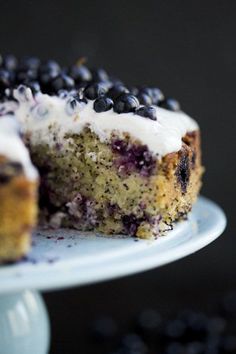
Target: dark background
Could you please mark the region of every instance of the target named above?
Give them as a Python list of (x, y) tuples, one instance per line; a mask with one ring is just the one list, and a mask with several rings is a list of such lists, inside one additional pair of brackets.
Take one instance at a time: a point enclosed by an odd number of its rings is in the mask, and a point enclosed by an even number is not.
[(228, 228), (221, 238), (205, 249), (180, 261), (152, 271), (117, 280), (85, 287), (45, 294), (52, 323), (52, 354), (96, 353), (96, 349), (90, 349), (86, 335), (87, 328), (92, 319), (101, 314), (110, 314), (122, 322), (126, 322), (140, 309), (150, 306), (157, 308), (162, 312), (178, 309), (187, 306), (198, 309), (212, 308), (225, 291), (236, 288), (236, 258), (235, 215), (234, 202), (236, 185), (235, 180), (235, 146), (236, 106), (235, 102), (236, 54), (235, 38), (236, 0), (194, 1), (182, 0), (130, 1), (126, 0), (112, 1), (22, 1), (0, 1), (0, 40), (2, 53), (13, 53), (17, 55), (37, 55), (43, 58), (54, 58), (65, 64), (75, 60), (81, 56), (87, 56), (89, 66), (103, 66), (110, 72), (131, 84), (142, 84), (158, 86), (166, 93), (177, 98), (181, 103), (183, 109), (198, 120), (202, 130), (204, 161), (206, 168), (202, 193), (216, 201), (225, 209), (228, 219)]

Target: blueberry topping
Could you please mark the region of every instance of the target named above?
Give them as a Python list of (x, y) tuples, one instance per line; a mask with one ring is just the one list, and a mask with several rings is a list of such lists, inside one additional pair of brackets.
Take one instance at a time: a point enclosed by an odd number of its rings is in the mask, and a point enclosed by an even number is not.
[(145, 87), (140, 89), (139, 94), (145, 94), (149, 96), (151, 98), (153, 106), (154, 105), (158, 105), (162, 100), (163, 102), (164, 96), (160, 89), (156, 88)]
[(48, 86), (52, 80), (56, 78), (58, 76), (58, 72), (56, 71), (51, 71), (49, 72), (44, 72), (40, 74), (39, 79), (39, 80), (43, 87), (46, 92), (48, 88)]
[(51, 87), (52, 92), (57, 92), (62, 89), (70, 90), (73, 89), (74, 85), (75, 84), (73, 79), (70, 77), (64, 74), (61, 74), (56, 77), (56, 78), (52, 80), (50, 85)]
[(37, 80), (38, 74), (36, 70), (34, 69), (29, 69), (25, 70), (22, 70), (18, 71), (16, 75), (16, 79), (17, 83), (24, 83), (26, 81)]
[(97, 82), (102, 81), (102, 82), (104, 81), (108, 81), (109, 79), (109, 77), (107, 73), (104, 69), (99, 68), (97, 69), (93, 69), (92, 71), (93, 81), (99, 81)]
[(107, 95), (114, 100), (118, 98), (121, 94), (125, 93), (129, 93), (129, 91), (124, 85), (118, 84), (120, 85), (114, 85), (114, 86), (109, 89), (111, 90), (109, 90)]
[(11, 55), (5, 55), (3, 59), (3, 63), (2, 63), (4, 68), (8, 70), (12, 71), (16, 70), (18, 63), (18, 62), (15, 56)]
[(160, 103), (160, 107), (168, 110), (176, 112), (180, 111), (180, 106), (179, 102), (172, 98), (168, 98), (164, 100)]
[(152, 99), (149, 95), (144, 92), (140, 92), (137, 96), (137, 97), (139, 100), (140, 104), (149, 106), (150, 105), (152, 104)]
[(129, 92), (133, 95), (138, 96), (139, 92), (138, 88), (133, 86), (128, 86), (128, 88)]
[(157, 119), (156, 115), (156, 111), (155, 107), (151, 106), (143, 106), (136, 110), (136, 114), (146, 118), (148, 118), (152, 120), (156, 120)]
[(159, 88), (152, 88), (151, 90), (152, 104), (157, 105), (164, 100), (164, 96), (162, 92)]
[(104, 112), (110, 110), (113, 106), (113, 100), (111, 98), (104, 96), (97, 98), (94, 103), (94, 110), (99, 113), (102, 112)]
[(94, 84), (90, 84), (85, 88), (84, 93), (85, 97), (89, 99), (93, 100), (105, 94), (107, 90), (105, 86), (103, 84), (99, 83), (92, 83)]
[(9, 87), (11, 83), (10, 76), (10, 75), (9, 71), (8, 71), (4, 69), (0, 69), (0, 89), (4, 89)]
[(61, 70), (60, 66), (57, 62), (53, 60), (50, 60), (44, 63), (40, 66), (40, 72), (43, 73), (47, 72), (47, 73), (51, 72), (55, 72), (59, 73)]
[(34, 70), (38, 70), (40, 65), (40, 59), (36, 57), (27, 57), (23, 59), (20, 65), (20, 68), (23, 69), (27, 70), (28, 69)]
[(86, 66), (82, 65), (78, 66), (79, 65), (76, 65), (72, 66), (69, 72), (69, 75), (74, 79), (76, 83), (83, 82), (87, 82), (91, 80), (92, 79), (92, 75), (88, 68)]
[(114, 111), (118, 113), (122, 113), (135, 112), (139, 105), (139, 103), (138, 99), (134, 95), (128, 94), (123, 94), (119, 96), (115, 102), (114, 107)]
[[(176, 112), (180, 111), (180, 106), (178, 102), (171, 98), (165, 98), (161, 90), (155, 87), (128, 87), (120, 80), (112, 76), (109, 76), (105, 70), (101, 68), (90, 70), (84, 63), (84, 59), (69, 67), (61, 67), (56, 61), (52, 60), (41, 62), (39, 58), (35, 57), (26, 57), (19, 61), (12, 55), (0, 56), (0, 98), (3, 102), (6, 98), (13, 99), (12, 93), (14, 88), (21, 84), (31, 88), (33, 93), (41, 91), (50, 95), (58, 95), (63, 98), (67, 97), (73, 90), (77, 91), (78, 100), (84, 99), (85, 104), (87, 99), (95, 100), (94, 105), (95, 112), (103, 112), (113, 108), (116, 113), (122, 113), (135, 112), (139, 115), (156, 121), (156, 116), (152, 105), (157, 105), (163, 108)], [(103, 99), (96, 100), (105, 95)]]

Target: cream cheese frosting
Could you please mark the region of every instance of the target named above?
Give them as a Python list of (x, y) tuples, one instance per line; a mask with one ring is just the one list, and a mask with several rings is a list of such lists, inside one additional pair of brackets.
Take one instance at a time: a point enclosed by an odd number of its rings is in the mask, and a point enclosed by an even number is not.
[(31, 137), (32, 143), (43, 142), (49, 145), (55, 144), (54, 136), (56, 135), (56, 142), (62, 143), (66, 133), (80, 133), (85, 127), (89, 127), (94, 133), (98, 135), (101, 141), (110, 141), (112, 134), (116, 133), (116, 135), (121, 136), (126, 133), (148, 146), (149, 150), (161, 157), (169, 153), (179, 151), (182, 145), (182, 138), (186, 133), (199, 129), (196, 121), (183, 112), (172, 112), (162, 108), (155, 106), (157, 119), (156, 121), (142, 117), (133, 113), (125, 113), (117, 114), (112, 109), (106, 112), (98, 113), (93, 109), (93, 101), (89, 100), (87, 104), (80, 102), (74, 107), (70, 107), (70, 98), (63, 98), (56, 96), (50, 96), (46, 94), (39, 93), (33, 97), (30, 89), (26, 87), (24, 95), (19, 94), (19, 90), (15, 90), (14, 95), (19, 104), (15, 110), (15, 114), (25, 133), (30, 133)]
[[(8, 101), (0, 105), (0, 142), (0, 154), (4, 154), (12, 160), (21, 161), (24, 166), (28, 176), (34, 178), (36, 173), (30, 162), (29, 154), (27, 150), (16, 132), (17, 128), (17, 121), (20, 125), (23, 133), (30, 137), (31, 144), (36, 145), (40, 143), (45, 143), (51, 146), (57, 143), (63, 143), (66, 133), (80, 133), (85, 127), (89, 127), (103, 142), (109, 142), (114, 135), (122, 137), (124, 133), (127, 133), (133, 138), (148, 146), (149, 150), (160, 158), (171, 152), (176, 152), (180, 150), (182, 145), (182, 138), (186, 133), (199, 129), (196, 121), (182, 112), (172, 112), (162, 108), (155, 106), (157, 119), (156, 121), (142, 117), (133, 113), (125, 113), (117, 114), (112, 109), (106, 112), (98, 113), (93, 109), (93, 101), (90, 100), (86, 103), (77, 101), (76, 105), (71, 104), (72, 97), (68, 96), (63, 98), (58, 96), (50, 96), (46, 94), (40, 93), (33, 96), (31, 90), (25, 87), (21, 87), (14, 91), (14, 97), (16, 101)], [(12, 111), (16, 119), (14, 120), (12, 116), (7, 115), (8, 111)]]

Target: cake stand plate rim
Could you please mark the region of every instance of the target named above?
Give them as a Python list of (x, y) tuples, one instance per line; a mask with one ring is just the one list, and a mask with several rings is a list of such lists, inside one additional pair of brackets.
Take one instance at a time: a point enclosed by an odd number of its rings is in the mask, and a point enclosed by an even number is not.
[(87, 235), (77, 231), (60, 230), (49, 233), (47, 231), (37, 232), (34, 238), (36, 244), (26, 261), (15, 264), (0, 266), (0, 294), (17, 292), (25, 289), (48, 290), (60, 289), (75, 286), (79, 286), (117, 278), (156, 268), (180, 259), (205, 247), (221, 235), (225, 229), (227, 221), (223, 210), (215, 203), (201, 195), (193, 208), (188, 220), (176, 224), (174, 230), (167, 232), (167, 235), (153, 241), (141, 240), (136, 242), (131, 238), (122, 237), (118, 238), (99, 237), (92, 234)]

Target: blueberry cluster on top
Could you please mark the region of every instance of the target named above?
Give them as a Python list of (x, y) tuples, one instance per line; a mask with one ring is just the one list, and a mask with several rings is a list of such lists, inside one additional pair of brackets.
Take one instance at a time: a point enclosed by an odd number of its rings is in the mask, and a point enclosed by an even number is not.
[(12, 97), (12, 90), (22, 84), (30, 88), (34, 94), (40, 91), (52, 95), (59, 95), (67, 98), (68, 93), (74, 98), (69, 104), (75, 107), (78, 101), (94, 100), (94, 110), (99, 113), (112, 109), (117, 113), (127, 113), (132, 112), (143, 117), (156, 120), (156, 111), (154, 106), (158, 106), (175, 112), (180, 110), (180, 104), (174, 99), (165, 97), (159, 88), (143, 87), (126, 87), (123, 82), (108, 75), (104, 69), (90, 69), (80, 62), (68, 67), (61, 67), (55, 60), (49, 60), (43, 63), (37, 57), (29, 57), (19, 60), (14, 55), (7, 55), (0, 58), (0, 99), (3, 101)]

